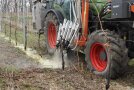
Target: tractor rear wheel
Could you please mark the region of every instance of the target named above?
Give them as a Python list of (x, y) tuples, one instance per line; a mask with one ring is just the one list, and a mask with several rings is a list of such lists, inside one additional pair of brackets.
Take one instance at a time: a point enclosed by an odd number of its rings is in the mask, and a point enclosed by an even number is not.
[(85, 54), (86, 58), (85, 59), (87, 63), (88, 67), (94, 74), (103, 76), (105, 77), (109, 72), (109, 66), (111, 66), (110, 69), (110, 78), (115, 79), (122, 75), (123, 75), (128, 64), (128, 49), (126, 47), (125, 41), (120, 38), (117, 34), (110, 31), (105, 31), (100, 30), (93, 32), (90, 36), (89, 34), (89, 39), (88, 39), (85, 50)]
[(56, 45), (57, 35), (59, 24), (58, 20), (55, 14), (51, 12), (49, 13), (48, 13), (45, 19), (45, 26), (44, 24), (45, 28), (45, 32), (46, 42), (48, 53), (51, 55), (53, 55), (56, 49)]

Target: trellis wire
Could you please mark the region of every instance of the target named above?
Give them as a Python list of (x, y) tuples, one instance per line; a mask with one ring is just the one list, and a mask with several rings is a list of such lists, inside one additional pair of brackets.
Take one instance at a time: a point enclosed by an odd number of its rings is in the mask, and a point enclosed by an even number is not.
[[(29, 32), (30, 31), (33, 31), (31, 30), (30, 29), (33, 29), (28, 25), (30, 25), (28, 19), (29, 19), (28, 17), (32, 14), (28, 14), (31, 13), (31, 9), (29, 8), (33, 7), (31, 5), (32, 5), (31, 0), (0, 0), (0, 30), (2, 33), (3, 31), (5, 35), (8, 35), (9, 33), (9, 39), (11, 42), (11, 37), (15, 37), (15, 44), (17, 45), (18, 40), (19, 42), (18, 37), (19, 39), (18, 34), (18, 30), (21, 30), (21, 33), (23, 30), (23, 41), (22, 41), (24, 45), (24, 48), (26, 51), (27, 47), (27, 39), (28, 35), (27, 34), (29, 28)], [(30, 7), (26, 5), (29, 5), (28, 2), (29, 4), (30, 2)], [(12, 31), (15, 30), (14, 32)], [(13, 34), (15, 35), (12, 35)]]

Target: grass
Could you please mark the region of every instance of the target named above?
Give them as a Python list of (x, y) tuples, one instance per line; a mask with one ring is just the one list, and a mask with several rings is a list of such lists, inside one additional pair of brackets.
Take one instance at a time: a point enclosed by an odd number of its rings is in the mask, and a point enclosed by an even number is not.
[(40, 88), (34, 87), (28, 84), (23, 84), (22, 88), (26, 90), (40, 90)]
[(1, 89), (4, 85), (5, 79), (1, 78), (0, 79), (0, 88), (1, 86), (0, 90), (1, 90)]
[(0, 68), (0, 72), (9, 73), (18, 73), (19, 71), (20, 70), (13, 66), (8, 66), (6, 67)]
[(132, 66), (134, 66), (134, 59), (133, 59), (129, 61), (129, 65)]
[[(5, 13), (7, 14), (2, 14), (2, 18), (9, 18), (13, 21), (17, 21), (18, 17), (18, 13)], [(27, 20), (32, 20), (32, 13), (30, 13), (25, 17), (26, 19)], [(22, 13), (19, 13), (19, 19), (22, 20), (23, 18), (24, 17)]]

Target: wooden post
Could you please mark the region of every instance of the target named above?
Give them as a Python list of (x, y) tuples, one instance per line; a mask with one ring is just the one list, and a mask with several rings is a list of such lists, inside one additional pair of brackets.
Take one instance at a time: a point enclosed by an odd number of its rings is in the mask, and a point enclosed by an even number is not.
[(18, 5), (17, 1), (15, 0), (15, 14), (17, 17), (16, 21), (15, 24), (16, 22), (15, 34), (15, 43), (17, 47), (17, 31), (18, 23), (17, 25), (18, 17), (17, 15), (19, 14), (17, 14), (18, 10), (17, 4)]
[(24, 48), (26, 51), (27, 47), (27, 32), (26, 19), (26, 0), (23, 0), (23, 25), (24, 37)]

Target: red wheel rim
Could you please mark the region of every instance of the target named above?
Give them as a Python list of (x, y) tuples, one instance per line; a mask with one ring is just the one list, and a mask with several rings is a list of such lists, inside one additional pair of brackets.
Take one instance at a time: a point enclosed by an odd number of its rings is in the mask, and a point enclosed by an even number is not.
[(105, 70), (107, 66), (107, 54), (104, 47), (101, 43), (94, 43), (91, 48), (90, 52), (90, 56), (91, 62), (93, 66), (97, 71), (101, 72)]
[(48, 26), (48, 41), (50, 48), (55, 48), (56, 46), (56, 37), (57, 39), (56, 27), (55, 26), (51, 21)]

